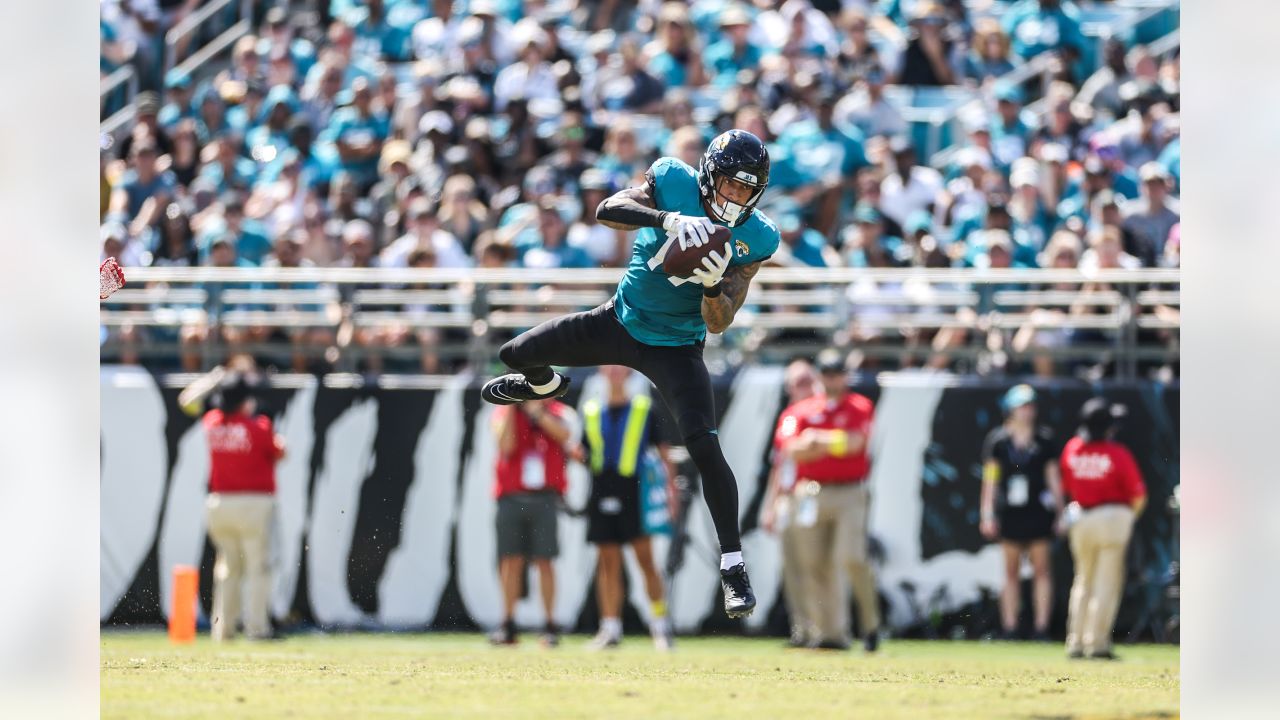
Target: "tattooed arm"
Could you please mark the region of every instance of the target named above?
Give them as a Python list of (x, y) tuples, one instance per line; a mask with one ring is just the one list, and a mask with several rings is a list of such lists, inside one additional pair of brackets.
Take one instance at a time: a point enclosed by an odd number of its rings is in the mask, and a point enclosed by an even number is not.
[(759, 270), (762, 262), (755, 262), (749, 264), (730, 267), (725, 273), (720, 285), (721, 292), (713, 296), (704, 295), (701, 306), (701, 313), (709, 332), (722, 333), (730, 326), (736, 313), (743, 305), (750, 282)]

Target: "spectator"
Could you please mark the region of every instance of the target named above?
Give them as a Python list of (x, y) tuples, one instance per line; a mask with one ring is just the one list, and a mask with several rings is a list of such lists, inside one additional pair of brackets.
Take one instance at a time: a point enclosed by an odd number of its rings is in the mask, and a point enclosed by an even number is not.
[(455, 237), (468, 253), (473, 249), (477, 238), (489, 225), (487, 212), (483, 204), (476, 198), (477, 190), (476, 183), (470, 176), (459, 174), (449, 177), (444, 183), (438, 217), (442, 229)]
[(1150, 162), (1140, 168), (1139, 175), (1142, 185), (1142, 198), (1126, 205), (1123, 225), (1125, 229), (1142, 239), (1153, 248), (1154, 255), (1162, 255), (1165, 242), (1172, 227), (1180, 221), (1176, 202), (1169, 195), (1172, 179), (1167, 170), (1160, 163)]
[(891, 267), (901, 241), (899, 237), (885, 235), (883, 217), (875, 207), (865, 202), (860, 202), (852, 212), (853, 225), (844, 231), (842, 245), (844, 264), (853, 267)]
[(181, 204), (174, 202), (166, 206), (164, 219), (158, 224), (152, 233), (150, 245), (152, 254), (151, 265), (165, 267), (194, 267), (200, 264), (189, 219)]
[(410, 54), (410, 30), (395, 23), (389, 21), (384, 0), (365, 0), (363, 7), (353, 7), (346, 13), (344, 20), (353, 30), (356, 44), (355, 51), (363, 56), (395, 62), (406, 60)]
[(253, 161), (240, 155), (239, 151), (240, 139), (233, 134), (226, 134), (216, 139), (213, 144), (213, 159), (202, 166), (198, 176), (200, 180), (212, 186), (218, 194), (228, 191), (249, 191), (256, 180), (257, 170)]
[(220, 407), (204, 413), (202, 424), (210, 452), (209, 493), (206, 502), (206, 519), (209, 535), (216, 549), (213, 598), (210, 620), (212, 639), (219, 642), (234, 638), (239, 621), (243, 618), (245, 636), (253, 641), (273, 637), (269, 616), (271, 584), (269, 558), (272, 519), (275, 511), (275, 466), (285, 455), (284, 438), (274, 432), (270, 418), (257, 412), (257, 405), (250, 379), (237, 372), (229, 372), (222, 381)]
[[(323, 349), (334, 345), (335, 337), (330, 327), (324, 326), (313, 327), (267, 328), (261, 333), (264, 337), (274, 335), (286, 338), (292, 349), (292, 369), (296, 372), (304, 373), (308, 371), (312, 357), (316, 355), (315, 348)], [(282, 268), (305, 269), (314, 268), (316, 264), (302, 255), (307, 239), (306, 231), (300, 229), (277, 236), (272, 253), (263, 262), (264, 268)], [(326, 309), (334, 316), (338, 311), (337, 307), (327, 308), (317, 304), (307, 303), (296, 305), (278, 303), (274, 305), (275, 312), (286, 312), (290, 310), (306, 313), (316, 313)], [(308, 281), (267, 286), (282, 290), (315, 291), (319, 287)]]
[(772, 460), (765, 498), (762, 504), (760, 527), (767, 532), (778, 534), (781, 546), (783, 592), (790, 624), (789, 647), (804, 648), (820, 641), (817, 631), (816, 619), (809, 615), (810, 605), (808, 599), (811, 593), (802, 586), (807, 577), (802, 571), (803, 558), (799, 554), (800, 548), (796, 541), (797, 529), (795, 513), (798, 509), (794, 492), (796, 484), (796, 463), (781, 449), (785, 440), (795, 434), (795, 427), (799, 420), (795, 413), (796, 405), (816, 394), (820, 387), (818, 374), (808, 360), (798, 359), (787, 365), (784, 381), (788, 404), (779, 416), (774, 434)]
[(622, 120), (610, 126), (606, 132), (603, 154), (597, 166), (610, 174), (614, 183), (618, 185), (631, 185), (646, 169), (638, 149), (636, 133), (630, 121)]
[(1070, 598), (1066, 644), (1069, 657), (1115, 659), (1111, 646), (1111, 635), (1124, 584), (1125, 553), (1136, 516), (1141, 514), (1146, 502), (1146, 491), (1138, 466), (1129, 450), (1115, 440), (1117, 418), (1123, 415), (1124, 408), (1097, 396), (1082, 406), (1080, 431), (1064, 447), (1061, 458), (1064, 492), (1072, 501), (1066, 513), (1075, 572)]
[(874, 66), (867, 70), (864, 80), (856, 85), (853, 92), (847, 95), (837, 103), (835, 114), (838, 121), (856, 127), (868, 138), (879, 136), (898, 136), (906, 132), (907, 126), (902, 114), (884, 97), (884, 90), (887, 80), (886, 74), (882, 67)]
[(796, 422), (783, 427), (779, 442), (783, 453), (796, 465), (795, 512), (797, 554), (801, 560), (808, 613), (816, 623), (817, 648), (848, 649), (850, 632), (842, 575), (853, 588), (865, 650), (872, 652), (878, 648), (879, 606), (875, 579), (868, 552), (869, 495), (866, 482), (871, 467), (866, 447), (874, 416), (871, 400), (847, 390), (845, 369), (840, 354), (832, 349), (820, 354), (817, 363), (824, 392), (792, 406)]
[(1053, 537), (1057, 514), (1063, 505), (1056, 446), (1048, 430), (1036, 425), (1037, 396), (1033, 388), (1025, 384), (1012, 387), (1000, 402), (1005, 415), (1004, 425), (989, 432), (984, 444), (981, 508), (981, 532), (989, 540), (1000, 540), (1004, 558), (1004, 583), (1000, 597), (1002, 639), (1017, 639), (1021, 599), (1021, 569), (1024, 556), (1028, 558), (1033, 570), (1034, 640), (1047, 641), (1053, 594), (1050, 570), (1050, 543)]
[[(660, 463), (662, 476), (670, 483), (674, 482), (675, 470), (667, 455), (668, 446), (657, 433), (651, 412), (652, 401), (647, 395), (631, 393), (627, 386), (633, 371), (623, 366), (603, 366), (598, 370), (607, 385), (604, 403), (593, 399), (584, 403), (582, 446), (578, 459), (586, 463), (591, 473), (591, 489), (587, 510), (588, 522), (587, 541), (597, 546), (596, 589), (600, 615), (600, 628), (590, 646), (597, 649), (616, 647), (622, 641), (623, 564), (622, 545), (629, 545), (643, 574), (646, 595), (649, 599), (649, 625), (655, 647), (664, 651), (672, 648), (672, 630), (667, 614), (663, 583), (653, 557), (644, 484), (641, 478), (647, 464)], [(666, 496), (675, 496), (670, 489)]]
[(108, 214), (131, 226), (133, 234), (139, 234), (158, 223), (165, 208), (174, 197), (177, 189), (176, 180), (171, 172), (160, 170), (157, 164), (157, 146), (148, 139), (133, 145), (128, 156), (128, 168), (115, 188), (109, 206)]
[(1080, 28), (1079, 10), (1072, 0), (1020, 0), (1007, 10), (1002, 19), (1002, 27), (1012, 40), (1012, 49), (1021, 58), (1028, 59), (1049, 51), (1055, 51), (1069, 64), (1075, 61), (1084, 52), (1087, 42)]
[(552, 562), (558, 554), (557, 509), (566, 488), (566, 445), (572, 437), (572, 409), (556, 400), (538, 400), (495, 409), (492, 416), (492, 432), (497, 441), (498, 456), (495, 471), (494, 494), (497, 501), (496, 525), (500, 575), (503, 597), (502, 622), (489, 639), (495, 644), (516, 644), (517, 634), (514, 618), (515, 604), (521, 595), (526, 563), (531, 561), (538, 571), (542, 603), (546, 620), (541, 642), (548, 647), (558, 646), (560, 633), (554, 619), (555, 580)]
[(679, 128), (672, 133), (664, 149), (663, 154), (676, 157), (692, 167), (697, 167), (707, 144), (700, 130), (692, 125), (688, 125)]
[(995, 18), (987, 17), (978, 19), (975, 23), (972, 41), (972, 49), (965, 59), (964, 68), (964, 75), (966, 79), (981, 87), (1013, 70), (1015, 66), (1009, 58), (1011, 46), (1009, 38)]
[(668, 88), (683, 87), (699, 87), (707, 83), (696, 32), (689, 18), (688, 5), (680, 2), (664, 2), (659, 11), (656, 39), (644, 50), (649, 57), (648, 70)]
[(198, 121), (194, 118), (188, 117), (177, 122), (173, 129), (174, 151), (170, 158), (169, 170), (173, 175), (177, 188), (187, 188), (194, 182), (200, 170), (200, 159), (201, 147), (199, 138)]
[(523, 248), (520, 262), (523, 267), (532, 268), (587, 268), (595, 265), (590, 256), (582, 249), (568, 243), (567, 236), (567, 227), (562, 216), (559, 203), (552, 197), (545, 197), (540, 201), (536, 217), (536, 232)]
[[(629, 35), (619, 40), (618, 51), (621, 63), (616, 66), (610, 65), (600, 70), (601, 76), (598, 82), (599, 105), (608, 111), (625, 111), (643, 113), (663, 112), (676, 98), (671, 96), (664, 104), (663, 83), (645, 68), (641, 43), (635, 36)], [(588, 75), (583, 81), (590, 80)], [(584, 97), (590, 96), (584, 92)]]
[(925, 0), (916, 5), (909, 27), (908, 40), (904, 55), (902, 68), (897, 77), (897, 83), (909, 86), (939, 86), (956, 84), (957, 75), (953, 67), (954, 45), (946, 34), (947, 18), (942, 6), (931, 0)]
[(436, 267), (469, 267), (471, 263), (465, 249), (455, 236), (442, 229), (436, 208), (425, 196), (413, 201), (408, 211), (409, 223), (408, 232), (384, 249), (380, 256), (379, 267), (408, 267), (408, 258), (415, 250), (422, 249), (431, 252)]
[(605, 171), (598, 169), (590, 169), (583, 173), (578, 184), (583, 211), (579, 219), (570, 226), (567, 239), (569, 245), (583, 250), (597, 266), (624, 266), (630, 260), (630, 243), (627, 233), (605, 226), (597, 221), (595, 210), (603, 200), (615, 191), (615, 186)]
[(181, 120), (195, 116), (193, 102), (194, 88), (190, 74), (185, 71), (176, 68), (165, 74), (164, 84), (166, 95), (166, 100), (157, 115), (156, 119), (159, 126), (167, 132), (172, 132), (174, 126)]
[(1136, 65), (1141, 53), (1146, 51), (1136, 47), (1126, 55), (1126, 46), (1121, 38), (1111, 37), (1105, 41), (1103, 49), (1103, 66), (1097, 70), (1082, 84), (1076, 100), (1114, 118), (1122, 114), (1124, 103), (1120, 95), (1120, 88), (1131, 76), (1131, 69)]
[(1024, 95), (1020, 88), (1011, 84), (1001, 84), (996, 87), (995, 94), (997, 105), (998, 117), (991, 127), (992, 153), (996, 165), (1001, 168), (1009, 168), (1015, 160), (1026, 155), (1031, 134), (1031, 130), (1021, 117)]
[(100, 262), (109, 258), (115, 259), (118, 265), (122, 267), (131, 267), (144, 266), (150, 264), (150, 255), (136, 238), (130, 236), (129, 232), (122, 224), (115, 222), (108, 222), (100, 227), (100, 237), (102, 248), (100, 256)]
[(916, 164), (916, 151), (905, 138), (898, 137), (891, 141), (892, 165), (881, 184), (881, 198), (879, 206), (883, 213), (901, 226), (913, 211), (923, 209), (933, 211), (943, 189), (942, 176), (933, 168)]
[(158, 118), (161, 107), (159, 95), (152, 91), (144, 91), (138, 95), (134, 102), (134, 121), (131, 132), (120, 141), (120, 156), (128, 158), (132, 155), (133, 144), (140, 140), (146, 139), (157, 148), (157, 156), (170, 155), (173, 149), (172, 141), (165, 130), (160, 124)]
[(501, 112), (513, 98), (518, 98), (528, 101), (544, 100), (559, 103), (560, 93), (550, 64), (546, 60), (548, 38), (545, 32), (531, 20), (519, 22), (512, 30), (512, 41), (518, 49), (519, 61), (505, 68), (498, 73), (493, 89), (495, 109)]
[(271, 249), (271, 244), (259, 222), (245, 218), (245, 201), (243, 196), (236, 192), (227, 192), (220, 197), (218, 207), (222, 215), (210, 217), (201, 228), (202, 239), (200, 249), (202, 258), (207, 258), (210, 251), (210, 241), (216, 237), (227, 238), (234, 244), (237, 258), (248, 266), (259, 266)]
[(707, 48), (705, 56), (707, 71), (713, 85), (721, 87), (728, 87), (734, 84), (740, 71), (757, 68), (760, 64), (762, 56), (760, 48), (748, 39), (751, 23), (751, 19), (739, 3), (734, 2), (726, 7), (720, 15), (719, 26), (723, 36)]
[(341, 168), (350, 174), (363, 195), (377, 180), (377, 168), (383, 145), (390, 133), (389, 120), (386, 114), (375, 110), (373, 106), (373, 93), (366, 78), (357, 78), (351, 85), (352, 105), (335, 110), (324, 133), (338, 153)]

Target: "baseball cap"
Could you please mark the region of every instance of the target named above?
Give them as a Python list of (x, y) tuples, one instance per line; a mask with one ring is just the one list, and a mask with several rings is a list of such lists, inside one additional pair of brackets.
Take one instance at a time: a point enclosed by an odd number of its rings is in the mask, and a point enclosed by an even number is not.
[(1142, 165), (1139, 170), (1139, 177), (1142, 182), (1157, 180), (1168, 182), (1171, 178), (1165, 167), (1158, 162), (1152, 161)]
[(735, 3), (726, 8), (721, 15), (719, 25), (721, 27), (744, 26), (749, 26), (751, 22), (750, 18), (744, 9), (739, 5)]
[(922, 208), (911, 213), (906, 219), (904, 226), (905, 232), (909, 235), (913, 235), (918, 232), (922, 231), (927, 232), (931, 231), (933, 226), (933, 219), (930, 212)]
[(1114, 426), (1115, 422), (1127, 414), (1127, 408), (1123, 405), (1112, 403), (1105, 398), (1100, 396), (1092, 398), (1085, 402), (1081, 409), (1081, 419), (1082, 427), (1093, 440), (1100, 440), (1105, 433)]
[(1066, 147), (1059, 143), (1046, 143), (1040, 147), (1040, 157), (1044, 162), (1061, 163), (1068, 161), (1069, 155)]
[(1021, 158), (1015, 160), (1011, 169), (1010, 180), (1010, 184), (1014, 189), (1025, 186), (1038, 186), (1040, 181), (1040, 171), (1038, 165), (1034, 159), (1028, 158)]
[(989, 251), (995, 248), (1002, 248), (1007, 252), (1012, 253), (1013, 247), (1012, 239), (1007, 231), (999, 229), (987, 229), (981, 231), (984, 247)]
[(881, 213), (870, 203), (862, 202), (856, 205), (853, 211), (853, 223), (878, 223), (882, 221)]
[(1002, 408), (1007, 412), (1011, 411), (1015, 408), (1025, 405), (1035, 403), (1037, 398), (1036, 393), (1033, 387), (1027, 384), (1020, 384), (1012, 387), (1005, 393), (1001, 401)]
[(1024, 94), (1020, 87), (1011, 83), (1001, 83), (996, 86), (994, 93), (996, 100), (1002, 102), (1009, 102), (1019, 104), (1024, 103)]
[(190, 74), (186, 71), (181, 69), (175, 68), (166, 73), (164, 79), (165, 87), (171, 89), (186, 89), (190, 87), (192, 80)]
[(815, 361), (815, 367), (821, 373), (833, 373), (845, 371), (844, 359), (841, 352), (834, 348), (827, 348), (820, 352)]
[(610, 191), (612, 188), (612, 184), (609, 174), (604, 170), (597, 168), (589, 168), (582, 173), (579, 179), (579, 188), (582, 190), (595, 190)]
[(419, 132), (423, 134), (428, 134), (432, 132), (440, 132), (447, 135), (453, 132), (454, 124), (450, 114), (440, 110), (434, 110), (424, 114), (419, 122)]

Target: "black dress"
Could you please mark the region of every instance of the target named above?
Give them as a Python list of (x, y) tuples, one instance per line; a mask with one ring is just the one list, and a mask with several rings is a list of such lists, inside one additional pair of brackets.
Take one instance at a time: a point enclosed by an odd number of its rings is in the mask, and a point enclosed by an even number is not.
[(994, 461), (999, 465), (999, 477), (996, 487), (996, 514), (1001, 540), (1024, 542), (1053, 538), (1055, 514), (1052, 494), (1049, 489), (1045, 473), (1046, 464), (1057, 459), (1057, 450), (1047, 430), (1041, 428), (1033, 435), (1030, 447), (1016, 447), (1007, 429), (1002, 426), (992, 431), (986, 439), (983, 454), (984, 463)]

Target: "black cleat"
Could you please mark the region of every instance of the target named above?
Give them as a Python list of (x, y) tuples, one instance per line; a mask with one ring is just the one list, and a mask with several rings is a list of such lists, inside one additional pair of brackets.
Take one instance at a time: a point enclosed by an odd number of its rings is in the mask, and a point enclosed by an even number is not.
[(526, 377), (518, 373), (511, 373), (490, 380), (482, 388), (482, 398), (489, 403), (499, 405), (509, 405), (530, 400), (535, 400), (561, 397), (569, 390), (570, 379), (563, 375), (557, 374), (561, 381), (559, 386), (549, 394), (541, 394), (534, 391)]
[(1088, 655), (1089, 659), (1098, 660), (1114, 661), (1119, 659), (1112, 650), (1107, 650), (1103, 651), (1096, 651)]
[(843, 640), (822, 640), (812, 647), (819, 650), (844, 651), (848, 651), (850, 648), (850, 643)]
[(867, 633), (864, 639), (864, 651), (868, 653), (873, 653), (878, 650), (879, 642), (879, 632), (874, 630)]
[(548, 648), (555, 648), (559, 646), (560, 642), (560, 631), (557, 625), (553, 623), (548, 623), (545, 628), (540, 639), (542, 646)]
[(1073, 649), (1068, 651), (1068, 659), (1083, 659), (1084, 655), (1083, 651), (1079, 649)]
[(744, 563), (739, 563), (730, 569), (720, 571), (724, 601), (724, 608), (727, 616), (731, 618), (741, 618), (750, 615), (756, 606), (756, 600), (751, 588)]
[(511, 645), (515, 645), (518, 641), (518, 637), (514, 621), (510, 620), (505, 622), (492, 632), (489, 637), (489, 643), (496, 646)]

